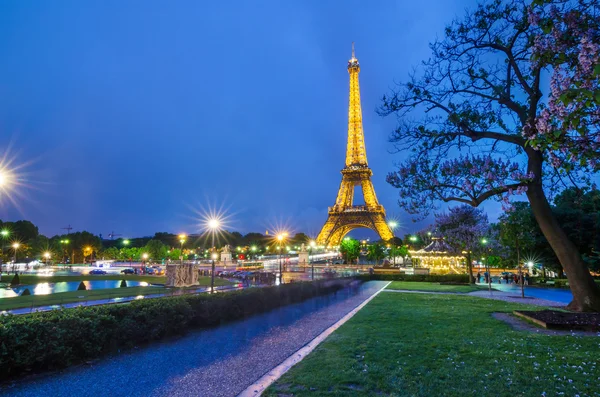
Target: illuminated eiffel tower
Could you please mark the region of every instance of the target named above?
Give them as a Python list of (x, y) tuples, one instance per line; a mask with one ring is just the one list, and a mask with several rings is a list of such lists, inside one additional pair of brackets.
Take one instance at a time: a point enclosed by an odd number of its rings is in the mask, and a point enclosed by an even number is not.
[[(346, 159), (345, 167), (341, 170), (342, 178), (335, 205), (328, 210), (328, 218), (317, 238), (317, 244), (333, 246), (339, 245), (343, 237), (351, 230), (363, 227), (376, 231), (383, 240), (390, 240), (394, 236), (385, 219), (386, 215), (383, 206), (379, 204), (371, 181), (372, 171), (368, 166), (365, 147), (358, 75), (360, 71), (359, 63), (355, 55), (353, 42), (352, 47), (352, 57), (348, 62), (348, 70), (350, 77), (348, 132)], [(353, 205), (354, 191), (355, 186), (361, 186), (364, 197), (365, 205), (359, 206)]]

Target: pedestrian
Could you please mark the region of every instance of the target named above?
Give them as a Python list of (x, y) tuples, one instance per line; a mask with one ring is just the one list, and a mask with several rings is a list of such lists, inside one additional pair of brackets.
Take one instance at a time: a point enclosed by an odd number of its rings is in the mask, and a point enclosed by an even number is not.
[(508, 284), (509, 284), (509, 278), (508, 274), (506, 274), (504, 275), (505, 283)]
[(524, 279), (525, 283), (525, 285), (529, 285), (530, 277), (529, 273), (527, 272), (526, 271)]

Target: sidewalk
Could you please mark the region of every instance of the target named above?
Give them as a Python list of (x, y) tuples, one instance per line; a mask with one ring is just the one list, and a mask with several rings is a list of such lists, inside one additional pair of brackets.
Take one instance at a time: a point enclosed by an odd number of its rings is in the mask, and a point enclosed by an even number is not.
[(472, 292), (465, 294), (471, 296), (482, 298), (500, 300), (513, 303), (518, 303), (534, 305), (541, 306), (558, 307), (562, 307), (567, 306), (562, 302), (554, 301), (543, 299), (531, 297), (527, 297), (523, 298), (520, 295), (513, 292), (507, 292), (495, 290), (492, 289), (492, 291), (485, 290)]

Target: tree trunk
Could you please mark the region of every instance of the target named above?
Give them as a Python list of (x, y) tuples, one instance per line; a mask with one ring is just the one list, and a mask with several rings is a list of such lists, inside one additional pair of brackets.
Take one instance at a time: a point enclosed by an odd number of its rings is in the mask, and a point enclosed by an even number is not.
[(469, 277), (469, 282), (470, 284), (474, 284), (475, 282), (475, 278), (473, 277), (472, 264), (472, 260), (471, 256), (470, 251), (467, 251), (466, 258), (467, 266), (467, 270)]
[(535, 174), (535, 180), (528, 186), (527, 195), (534, 215), (542, 232), (558, 258), (567, 276), (574, 300), (568, 305), (569, 309), (577, 311), (600, 311), (600, 289), (595, 283), (577, 248), (568, 238), (554, 216), (550, 205), (543, 190), (541, 182), (542, 168), (542, 158), (539, 152), (531, 153), (529, 148), (529, 160), (528, 169)]

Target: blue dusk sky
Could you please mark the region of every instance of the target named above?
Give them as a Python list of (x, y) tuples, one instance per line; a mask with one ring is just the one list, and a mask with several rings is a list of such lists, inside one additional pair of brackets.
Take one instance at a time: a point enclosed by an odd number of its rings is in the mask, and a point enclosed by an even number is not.
[[(397, 122), (392, 118), (381, 118), (375, 111), (383, 94), (397, 81), (405, 81), (410, 71), (430, 54), (428, 43), (441, 35), (446, 24), (476, 2), (463, 0), (399, 1), (154, 1), (150, 0), (128, 1), (9, 1), (0, 2), (0, 153), (9, 149), (16, 163), (28, 163), (24, 170), (28, 186), (14, 204), (2, 199), (0, 220), (28, 219), (39, 225), (42, 233), (53, 236), (69, 223), (76, 229), (106, 235), (112, 231), (128, 236), (149, 235), (157, 231), (198, 233), (197, 211), (210, 206), (228, 209), (230, 230), (263, 232), (284, 225), (291, 230), (316, 234), (327, 217), (327, 207), (334, 204), (344, 162), (347, 129), (348, 77), (346, 67), (354, 40), (361, 67), (360, 80), (367, 154), (377, 195), (390, 216), (399, 219), (403, 228), (396, 233), (401, 236), (431, 223), (431, 219), (417, 224), (397, 205), (397, 192), (385, 182), (385, 176), (404, 155), (392, 153), (387, 138)], [(491, 220), (498, 216), (499, 204), (486, 204)]]

